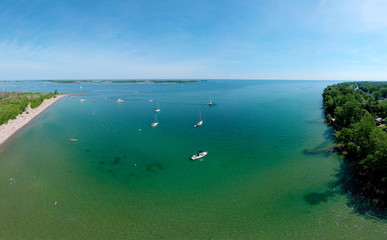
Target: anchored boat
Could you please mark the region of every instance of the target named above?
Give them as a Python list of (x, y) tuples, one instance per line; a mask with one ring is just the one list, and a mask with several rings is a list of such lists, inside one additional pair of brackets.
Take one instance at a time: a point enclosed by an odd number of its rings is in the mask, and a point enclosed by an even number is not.
[(194, 160), (202, 158), (208, 154), (208, 151), (203, 152), (205, 151), (198, 151), (198, 153), (192, 156), (191, 155), (191, 160)]
[(212, 106), (213, 104), (211, 100), (211, 95), (210, 97), (210, 101), (206, 104), (208, 104), (208, 106)]
[(160, 106), (158, 102), (157, 101), (157, 105), (155, 110), (153, 111), (157, 113), (158, 112), (160, 112)]
[(158, 125), (157, 114), (156, 112), (155, 114), (155, 122), (151, 123), (151, 127), (156, 127)]
[(200, 126), (204, 123), (203, 122), (201, 115), (201, 111), (200, 110), (200, 115), (199, 122), (193, 127)]

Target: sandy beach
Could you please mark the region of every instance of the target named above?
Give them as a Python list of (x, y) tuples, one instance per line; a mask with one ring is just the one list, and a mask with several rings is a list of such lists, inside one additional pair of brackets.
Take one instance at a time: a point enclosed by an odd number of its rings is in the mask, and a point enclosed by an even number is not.
[(7, 123), (0, 126), (0, 146), (4, 143), (14, 134), (19, 130), (25, 126), (33, 119), (45, 110), (54, 103), (67, 95), (57, 95), (56, 98), (46, 99), (44, 100), (40, 106), (34, 109), (32, 109), (29, 105), (27, 108), (23, 113), (18, 115), (15, 119), (9, 120)]

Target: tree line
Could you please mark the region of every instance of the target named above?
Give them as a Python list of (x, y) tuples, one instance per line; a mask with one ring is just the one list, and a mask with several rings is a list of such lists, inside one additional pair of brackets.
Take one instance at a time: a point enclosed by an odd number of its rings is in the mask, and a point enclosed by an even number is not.
[(323, 94), (323, 101), (327, 119), (336, 128), (335, 135), (337, 142), (341, 148), (346, 160), (353, 166), (356, 172), (356, 184), (361, 194), (379, 204), (386, 206), (387, 202), (387, 134), (386, 130), (387, 120), (387, 82), (347, 82), (338, 84), (331, 85), (325, 88)]
[(54, 97), (58, 94), (57, 90), (53, 93), (39, 93), (41, 92), (35, 93), (20, 93), (14, 92), (6, 94), (12, 97), (0, 101), (0, 125), (7, 123), (11, 119), (15, 119), (17, 116), (25, 111), (29, 104), (32, 108), (36, 108), (46, 99)]

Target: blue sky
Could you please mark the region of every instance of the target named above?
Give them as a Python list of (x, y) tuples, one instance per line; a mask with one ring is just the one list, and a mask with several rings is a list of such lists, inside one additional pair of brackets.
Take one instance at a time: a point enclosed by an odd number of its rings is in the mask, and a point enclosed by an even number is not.
[(299, 79), (344, 80), (387, 80), (387, 0), (224, 0), (220, 1), (184, 0), (134, 0), (130, 1), (110, 0), (60, 0), (0, 0), (0, 80), (43, 79)]

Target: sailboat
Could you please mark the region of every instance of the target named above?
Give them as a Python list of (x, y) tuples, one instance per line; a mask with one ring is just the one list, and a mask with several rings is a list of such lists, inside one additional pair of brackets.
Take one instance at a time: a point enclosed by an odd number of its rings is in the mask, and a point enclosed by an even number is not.
[(160, 112), (160, 107), (158, 101), (157, 104), (157, 108), (153, 111), (157, 113), (158, 112)]
[(201, 110), (200, 112), (200, 116), (199, 123), (198, 121), (196, 125), (194, 125), (194, 127), (199, 126), (200, 126), (204, 123), (203, 122), (201, 115)]
[(213, 104), (211, 100), (211, 95), (210, 97), (210, 101), (208, 102), (208, 106), (212, 106)]
[(158, 124), (157, 117), (157, 113), (155, 113), (155, 123), (154, 121), (151, 125), (151, 127), (156, 127)]

